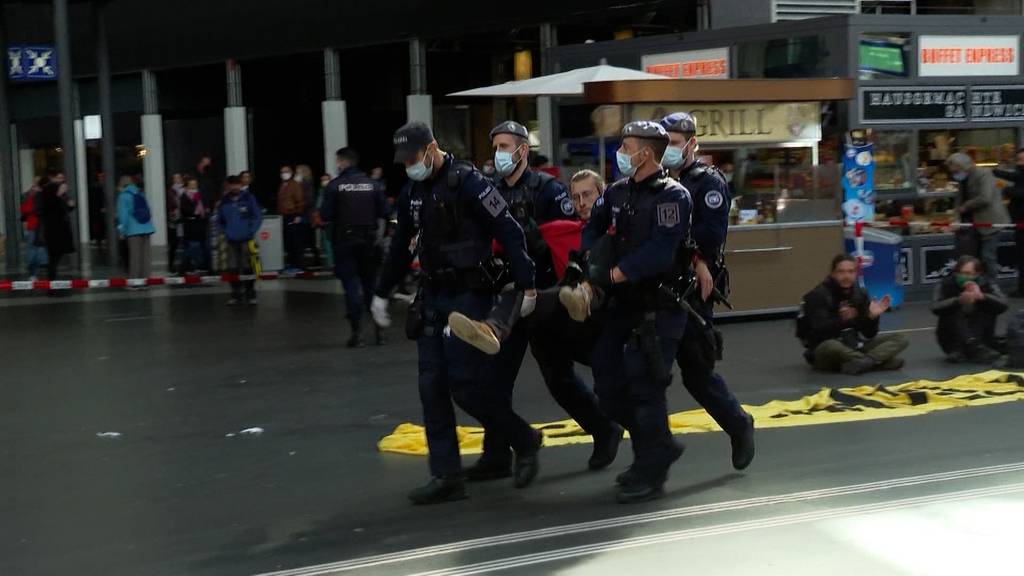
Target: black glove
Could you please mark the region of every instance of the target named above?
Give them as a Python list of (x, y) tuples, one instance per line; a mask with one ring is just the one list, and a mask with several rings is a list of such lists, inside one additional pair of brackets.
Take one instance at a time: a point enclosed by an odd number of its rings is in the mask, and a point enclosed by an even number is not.
[(569, 252), (569, 259), (560, 285), (564, 286), (575, 287), (579, 285), (585, 278), (586, 261), (586, 257), (583, 253), (574, 250)]

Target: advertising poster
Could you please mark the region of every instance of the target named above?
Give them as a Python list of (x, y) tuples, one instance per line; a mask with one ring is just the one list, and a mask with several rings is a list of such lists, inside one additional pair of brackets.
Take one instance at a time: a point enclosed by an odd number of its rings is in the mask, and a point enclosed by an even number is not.
[(847, 226), (858, 222), (869, 222), (874, 219), (875, 209), (875, 197), (873, 184), (875, 163), (872, 144), (860, 145), (854, 145), (846, 144), (843, 161), (843, 176), (842, 180), (844, 192), (843, 210)]

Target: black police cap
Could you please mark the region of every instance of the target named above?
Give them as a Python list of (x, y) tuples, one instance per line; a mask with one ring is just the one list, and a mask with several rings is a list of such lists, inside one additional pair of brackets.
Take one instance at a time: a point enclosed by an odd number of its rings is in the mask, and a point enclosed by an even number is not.
[(690, 114), (685, 112), (677, 112), (664, 117), (660, 122), (661, 126), (668, 132), (689, 133), (697, 133), (696, 119)]
[(525, 126), (515, 121), (504, 121), (493, 128), (489, 134), (489, 139), (493, 140), (494, 137), (499, 134), (508, 134), (524, 138), (529, 138), (529, 133)]
[(415, 158), (418, 152), (434, 141), (434, 136), (430, 127), (422, 122), (409, 122), (401, 127), (394, 133), (393, 142), (395, 149), (395, 154), (394, 161), (397, 163), (404, 163), (409, 160)]
[(659, 123), (644, 120), (631, 122), (624, 126), (621, 134), (622, 138), (629, 137), (657, 140), (661, 140), (668, 142), (670, 139), (666, 131)]

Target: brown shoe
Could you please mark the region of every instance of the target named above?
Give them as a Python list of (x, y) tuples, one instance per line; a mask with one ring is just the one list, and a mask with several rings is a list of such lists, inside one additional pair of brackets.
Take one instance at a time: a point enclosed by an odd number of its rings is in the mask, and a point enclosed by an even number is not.
[(574, 288), (566, 286), (562, 287), (559, 292), (559, 300), (567, 311), (571, 319), (577, 322), (585, 322), (590, 314), (590, 290), (582, 284)]
[(455, 336), (472, 346), (489, 355), (496, 355), (500, 350), (500, 343), (490, 326), (483, 322), (473, 320), (458, 312), (452, 312), (448, 318), (448, 325)]

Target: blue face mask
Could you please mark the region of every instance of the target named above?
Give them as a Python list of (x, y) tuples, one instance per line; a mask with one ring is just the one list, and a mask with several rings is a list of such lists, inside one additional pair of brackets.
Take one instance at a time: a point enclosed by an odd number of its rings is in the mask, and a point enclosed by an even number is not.
[(501, 150), (495, 152), (494, 159), (495, 170), (498, 175), (502, 177), (508, 176), (515, 171), (521, 159), (518, 161), (513, 160), (514, 152), (500, 151)]
[(626, 178), (630, 178), (634, 176), (638, 167), (632, 165), (632, 159), (636, 154), (630, 154), (623, 152), (620, 149), (616, 154), (617, 165), (620, 173)]
[(955, 180), (959, 182), (961, 182), (967, 179), (968, 175), (966, 172), (954, 172), (952, 175)]
[(662, 160), (662, 165), (671, 169), (676, 169), (682, 167), (688, 145), (683, 147), (679, 147), (671, 146), (667, 147)]
[[(412, 180), (417, 182), (421, 182), (427, 179), (431, 172), (431, 167), (428, 167), (425, 163), (426, 158), (429, 154), (429, 149), (424, 155), (423, 159), (415, 164), (406, 167), (407, 176)], [(433, 160), (431, 160), (431, 165), (433, 164)]]

